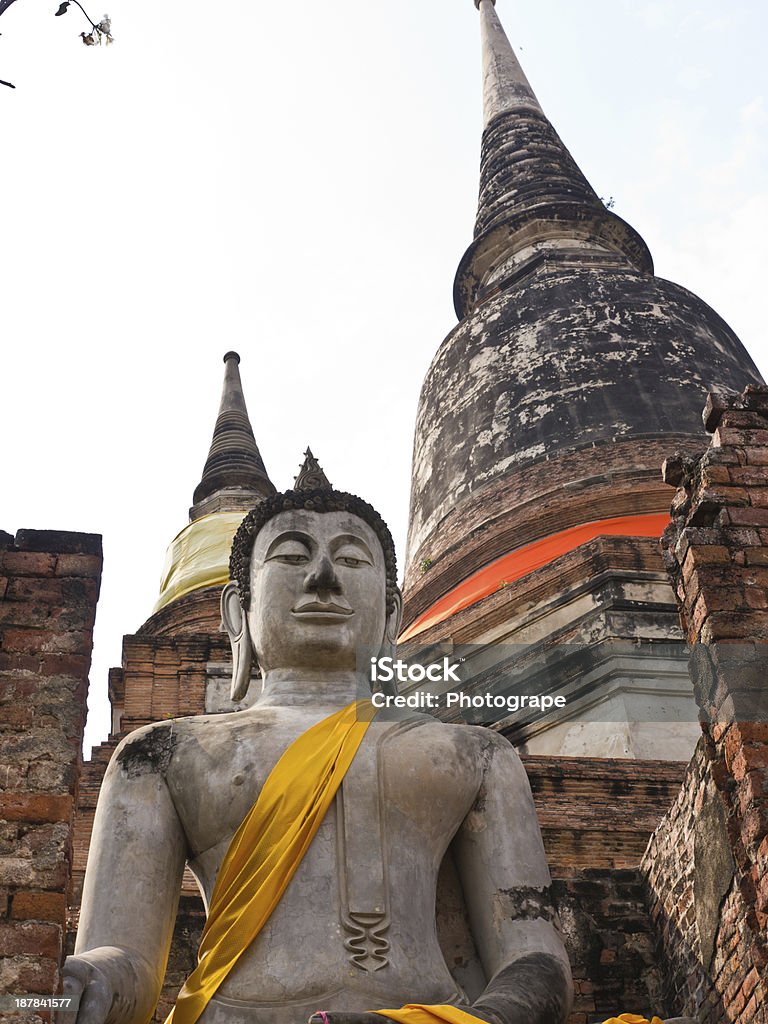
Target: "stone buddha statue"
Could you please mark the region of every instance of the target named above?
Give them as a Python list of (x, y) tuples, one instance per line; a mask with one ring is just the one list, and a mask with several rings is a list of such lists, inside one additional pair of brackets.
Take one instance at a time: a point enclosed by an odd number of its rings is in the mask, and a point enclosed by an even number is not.
[[(412, 1003), (457, 1005), (488, 1024), (565, 1024), (572, 1000), (570, 968), (550, 910), (548, 869), (527, 777), (516, 752), (504, 738), (480, 727), (446, 725), (421, 713), (391, 712), (373, 718), (336, 793), (279, 901), (195, 1018), (206, 1024), (301, 1024), (319, 1011), (326, 1024), (382, 1024), (376, 1009)], [(392, 653), (402, 613), (391, 536), (378, 514), (362, 499), (323, 486), (271, 496), (246, 517), (234, 541), (231, 567), (233, 580), (222, 593), (222, 616), (233, 646), (233, 697), (241, 700), (258, 662), (262, 692), (247, 710), (154, 723), (123, 739), (105, 775), (94, 826), (75, 953), (65, 964), (65, 991), (82, 994), (77, 1024), (145, 1024), (161, 991), (185, 863), (196, 876), (209, 914), (216, 880), (231, 843), (282, 754), (308, 730), (370, 692), (368, 652)], [(447, 964), (436, 930), (436, 890), (441, 864), (462, 908), (474, 964), (457, 971)]]

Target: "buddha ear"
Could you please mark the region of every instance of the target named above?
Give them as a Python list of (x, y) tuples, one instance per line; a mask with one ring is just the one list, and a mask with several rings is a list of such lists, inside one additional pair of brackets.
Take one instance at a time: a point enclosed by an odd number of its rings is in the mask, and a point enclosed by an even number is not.
[(403, 609), (401, 593), (396, 589), (393, 596), (394, 606), (392, 611), (388, 613), (386, 621), (383, 640), (379, 656), (382, 657), (395, 657), (396, 653), (397, 641), (399, 635)]
[(224, 588), (221, 599), (222, 628), (228, 633), (232, 650), (233, 666), (231, 689), (231, 700), (236, 703), (244, 699), (247, 693), (250, 682), (253, 659), (253, 650), (245, 612), (242, 606), (238, 587), (235, 582), (229, 582)]

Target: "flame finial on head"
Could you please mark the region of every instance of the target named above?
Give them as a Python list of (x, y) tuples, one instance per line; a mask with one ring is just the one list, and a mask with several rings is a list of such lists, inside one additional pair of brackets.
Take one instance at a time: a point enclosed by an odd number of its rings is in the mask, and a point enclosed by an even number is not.
[(294, 491), (304, 490), (315, 489), (332, 490), (332, 486), (309, 447), (308, 447), (305, 453), (304, 461), (299, 473), (294, 482)]

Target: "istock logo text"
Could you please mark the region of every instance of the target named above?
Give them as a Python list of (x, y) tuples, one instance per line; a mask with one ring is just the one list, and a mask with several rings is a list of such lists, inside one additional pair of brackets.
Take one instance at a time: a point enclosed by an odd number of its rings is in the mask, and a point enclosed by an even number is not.
[(410, 665), (406, 662), (388, 657), (371, 658), (371, 682), (389, 682), (393, 681), (418, 683), (423, 681), (438, 682), (451, 682), (460, 683), (461, 679), (457, 674), (459, 667), (458, 663), (451, 664), (448, 658), (444, 657), (441, 662), (437, 662), (426, 666), (415, 664)]

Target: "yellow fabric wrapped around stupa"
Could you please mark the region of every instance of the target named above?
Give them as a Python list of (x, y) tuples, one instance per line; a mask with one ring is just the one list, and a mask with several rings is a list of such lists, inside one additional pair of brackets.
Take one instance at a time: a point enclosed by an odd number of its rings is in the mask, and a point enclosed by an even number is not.
[(233, 538), (246, 513), (241, 511), (212, 513), (192, 522), (175, 537), (168, 549), (161, 579), (160, 594), (154, 608), (155, 613), (178, 598), (201, 588), (225, 585), (229, 580), (229, 559)]

